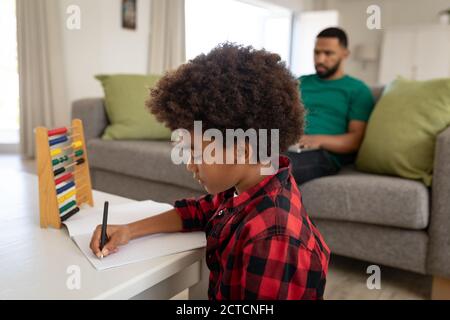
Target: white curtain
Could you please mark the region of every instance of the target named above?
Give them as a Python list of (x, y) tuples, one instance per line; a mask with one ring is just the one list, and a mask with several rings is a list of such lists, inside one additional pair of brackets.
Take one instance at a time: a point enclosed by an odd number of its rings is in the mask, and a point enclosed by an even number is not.
[(149, 73), (154, 74), (164, 74), (165, 72), (176, 68), (186, 61), (185, 44), (185, 0), (152, 0), (151, 11), (150, 43), (149, 54)]
[(24, 158), (33, 158), (35, 154), (34, 128), (39, 126), (52, 127), (56, 126), (57, 108), (67, 110), (64, 81), (61, 38), (60, 29), (64, 27), (58, 24), (58, 14), (59, 6), (58, 1), (48, 0), (16, 0), (18, 52), (19, 78), (20, 108), (20, 119), (21, 153)]

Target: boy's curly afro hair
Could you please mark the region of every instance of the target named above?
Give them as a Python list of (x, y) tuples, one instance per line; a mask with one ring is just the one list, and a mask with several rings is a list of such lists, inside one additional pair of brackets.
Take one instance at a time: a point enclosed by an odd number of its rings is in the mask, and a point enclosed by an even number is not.
[(224, 135), (226, 129), (269, 129), (279, 129), (279, 151), (284, 153), (290, 145), (296, 144), (303, 133), (304, 109), (300, 99), (298, 83), (281, 60), (280, 56), (263, 50), (256, 50), (250, 46), (246, 47), (240, 46), (227, 42), (216, 47), (208, 54), (202, 54), (191, 60), (174, 71), (167, 73), (150, 92), (150, 96), (146, 104), (156, 118), (172, 130), (182, 128), (193, 131), (195, 121), (202, 121), (203, 130), (214, 128), (220, 130)]

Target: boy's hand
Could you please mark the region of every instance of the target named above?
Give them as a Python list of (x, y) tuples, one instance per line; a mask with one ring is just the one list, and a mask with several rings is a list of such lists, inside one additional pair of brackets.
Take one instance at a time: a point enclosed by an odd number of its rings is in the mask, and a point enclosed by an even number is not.
[(117, 252), (119, 246), (126, 245), (131, 240), (131, 236), (130, 231), (127, 225), (108, 225), (106, 233), (107, 235), (107, 241), (102, 251), (100, 249), (101, 229), (102, 225), (98, 225), (93, 233), (92, 238), (90, 243), (90, 247), (94, 254), (99, 258), (108, 256), (110, 254)]

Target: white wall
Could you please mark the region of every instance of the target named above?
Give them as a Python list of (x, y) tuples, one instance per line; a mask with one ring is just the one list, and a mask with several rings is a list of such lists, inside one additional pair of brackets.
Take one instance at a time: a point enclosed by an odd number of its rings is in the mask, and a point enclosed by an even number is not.
[[(332, 10), (338, 10), (340, 14), (339, 19), (339, 24), (348, 32), (351, 51), (357, 44), (374, 43), (379, 47), (381, 44), (383, 30), (369, 30), (366, 26), (367, 15), (366, 10), (369, 5), (379, 5), (381, 9), (381, 25), (383, 29), (395, 26), (408, 25), (438, 24), (438, 16), (438, 12), (450, 8), (450, 1), (446, 0), (430, 0), (426, 1), (422, 0), (325, 0), (320, 7), (314, 8), (317, 10), (323, 9)], [(369, 63), (364, 70), (362, 63), (354, 61), (350, 56), (346, 69), (349, 74), (356, 76), (370, 84), (374, 84), (377, 82), (378, 70), (378, 63)]]
[[(300, 12), (303, 10), (312, 10), (314, 6), (312, 5), (313, 1), (322, 1), (320, 0), (256, 0), (256, 1), (266, 2), (267, 3), (271, 3), (275, 5), (287, 8), (292, 10), (295, 12)], [(248, 2), (255, 1), (255, 0), (244, 0), (245, 1), (250, 1)]]
[[(147, 73), (149, 33), (150, 1), (146, 0), (137, 0), (138, 7), (137, 30), (131, 30), (123, 29), (121, 25), (121, 0), (58, 0), (61, 26), (63, 30), (62, 34), (66, 84), (67, 98), (70, 103), (77, 99), (88, 97), (98, 97), (104, 94), (98, 81), (93, 76), (101, 73), (138, 73), (142, 74)], [(66, 20), (69, 16), (66, 12), (68, 5), (78, 5), (81, 10), (81, 30), (70, 30), (66, 28)], [(70, 118), (70, 105), (66, 115)]]

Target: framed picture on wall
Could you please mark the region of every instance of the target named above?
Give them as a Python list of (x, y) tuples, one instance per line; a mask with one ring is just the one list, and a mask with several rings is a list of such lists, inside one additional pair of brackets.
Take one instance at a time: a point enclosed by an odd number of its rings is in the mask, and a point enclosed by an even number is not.
[(137, 25), (136, 19), (137, 17), (137, 0), (122, 0), (122, 27), (126, 29), (128, 29), (135, 30)]

